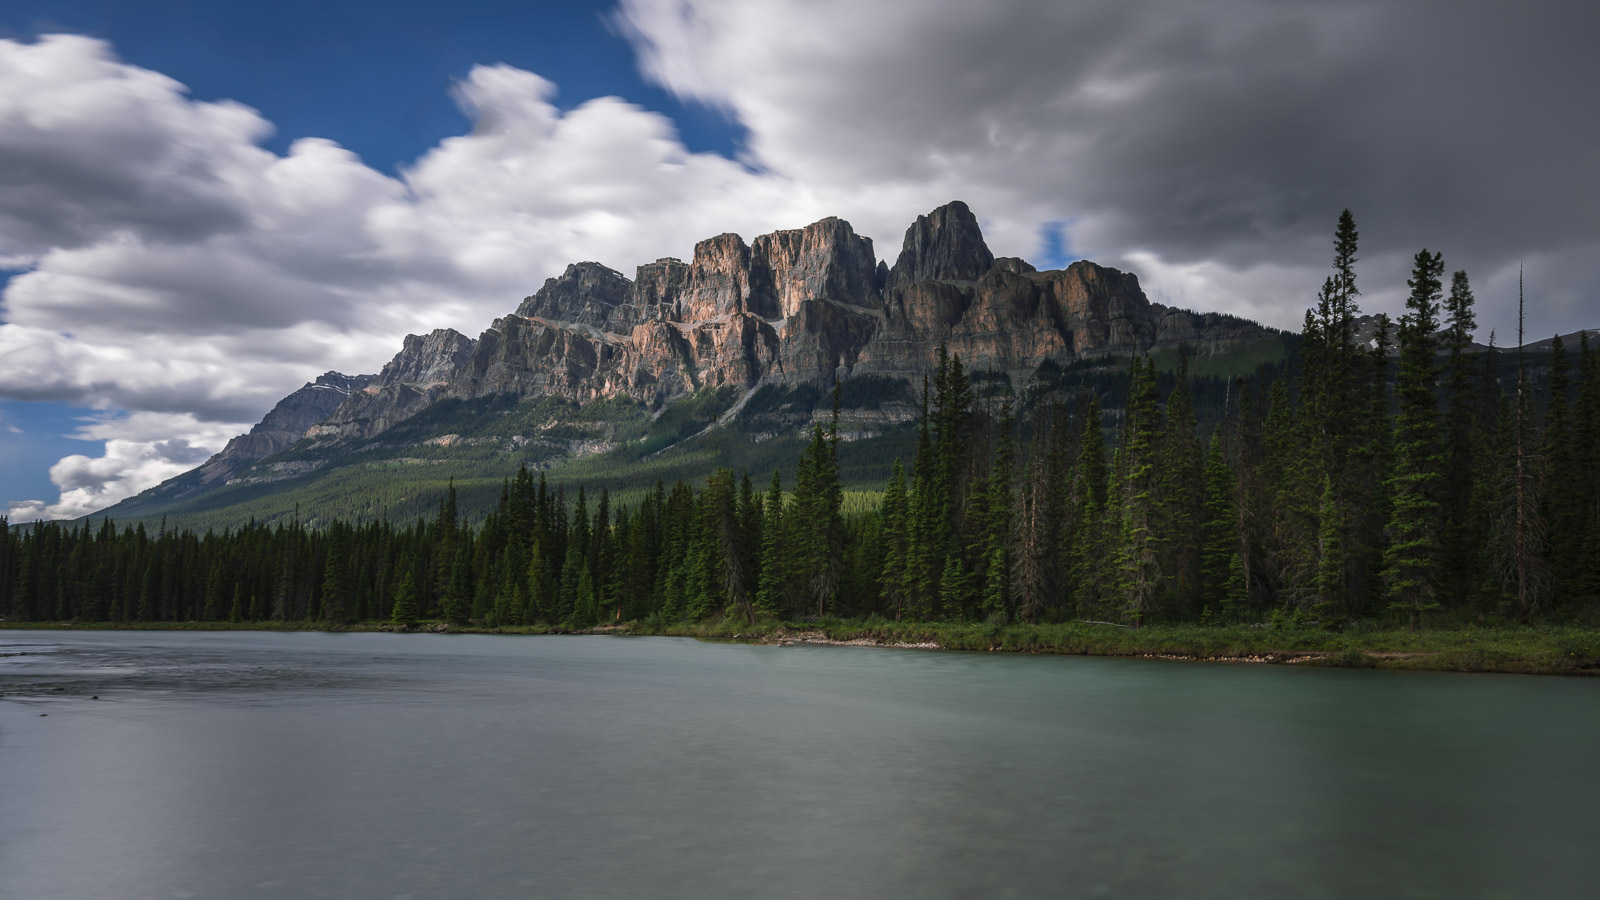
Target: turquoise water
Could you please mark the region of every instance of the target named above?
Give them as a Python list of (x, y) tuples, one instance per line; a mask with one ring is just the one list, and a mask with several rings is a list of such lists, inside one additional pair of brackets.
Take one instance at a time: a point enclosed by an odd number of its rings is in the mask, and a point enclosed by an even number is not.
[(761, 647), (660, 638), (273, 633), (0, 632), (0, 898), (337, 897), (1590, 897), (1600, 895), (1600, 681), (795, 646)]

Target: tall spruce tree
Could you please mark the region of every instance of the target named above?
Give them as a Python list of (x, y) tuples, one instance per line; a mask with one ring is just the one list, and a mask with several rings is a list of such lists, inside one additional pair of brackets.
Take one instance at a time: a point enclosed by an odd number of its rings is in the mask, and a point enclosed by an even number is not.
[(1541, 515), (1549, 528), (1547, 559), (1551, 580), (1551, 592), (1554, 603), (1565, 603), (1574, 589), (1573, 578), (1579, 570), (1579, 557), (1582, 551), (1584, 508), (1580, 495), (1584, 492), (1576, 472), (1576, 450), (1570, 413), (1571, 375), (1564, 344), (1559, 334), (1552, 339), (1549, 360), (1549, 393), (1540, 452), (1543, 474), (1541, 497)]
[(1576, 540), (1580, 550), (1574, 573), (1574, 590), (1585, 607), (1592, 609), (1600, 607), (1600, 356), (1591, 345), (1589, 332), (1580, 332), (1578, 374), (1578, 395), (1576, 408), (1574, 440), (1574, 471), (1578, 486), (1575, 499), (1580, 508), (1581, 536)]
[(1111, 544), (1108, 528), (1107, 504), (1109, 487), (1104, 433), (1098, 400), (1091, 396), (1086, 407), (1078, 455), (1074, 465), (1069, 509), (1074, 520), (1064, 531), (1063, 566), (1076, 615), (1092, 618), (1100, 614), (1100, 606), (1109, 599), (1109, 576), (1105, 556)]
[(1383, 602), (1381, 572), (1388, 542), (1387, 529), (1390, 516), (1389, 476), (1393, 465), (1394, 439), (1392, 402), (1388, 373), (1391, 348), (1391, 322), (1385, 313), (1375, 315), (1372, 344), (1369, 354), (1368, 411), (1362, 431), (1362, 441), (1357, 450), (1357, 476), (1360, 481), (1363, 503), (1356, 517), (1360, 526), (1344, 549), (1352, 562), (1351, 591), (1347, 615), (1352, 618), (1378, 610)]
[(1438, 547), (1441, 522), (1438, 494), (1445, 464), (1439, 436), (1437, 383), (1439, 372), (1436, 343), (1444, 266), (1442, 255), (1423, 250), (1416, 254), (1406, 315), (1402, 318), (1399, 337), (1400, 361), (1396, 390), (1400, 404), (1395, 429), (1393, 467), (1388, 480), (1391, 508), (1388, 530), (1389, 543), (1384, 560), (1385, 586), (1391, 609), (1407, 615), (1411, 631), (1420, 628), (1422, 613), (1438, 606)]
[(1174, 615), (1185, 616), (1197, 612), (1201, 605), (1201, 531), (1205, 500), (1204, 453), (1200, 445), (1188, 365), (1188, 346), (1183, 346), (1180, 352), (1174, 387), (1168, 399), (1160, 450), (1158, 478), (1161, 497), (1160, 514), (1164, 561), (1162, 568), (1166, 574)]
[(908, 599), (905, 580), (910, 533), (909, 502), (903, 467), (897, 457), (883, 498), (881, 540), (883, 563), (880, 575), (880, 594), (886, 610), (897, 622), (906, 614)]
[(349, 536), (343, 526), (336, 524), (330, 528), (328, 548), (324, 564), (324, 576), (322, 586), (322, 610), (324, 618), (333, 623), (344, 623), (352, 618), (352, 603), (348, 584)]
[(1478, 421), (1483, 406), (1471, 346), (1476, 323), (1474, 307), (1475, 300), (1466, 272), (1458, 271), (1453, 274), (1449, 294), (1445, 301), (1445, 339), (1448, 356), (1446, 371), (1446, 393), (1448, 405), (1446, 432), (1446, 460), (1442, 509), (1444, 520), (1440, 552), (1443, 586), (1452, 602), (1462, 602), (1474, 589), (1474, 571), (1479, 539), (1472, 522), (1474, 499)]
[(1202, 610), (1213, 615), (1223, 615), (1226, 605), (1228, 582), (1238, 550), (1238, 541), (1235, 502), (1236, 482), (1225, 458), (1221, 433), (1220, 429), (1212, 434), (1204, 462), (1205, 500), (1201, 550), (1201, 588)]
[(1142, 363), (1136, 358), (1133, 362), (1129, 404), (1120, 452), (1118, 504), (1119, 515), (1115, 558), (1116, 586), (1121, 616), (1137, 628), (1156, 612), (1161, 582), (1162, 536), (1158, 527), (1160, 504), (1157, 446), (1162, 427), (1157, 399), (1157, 378), (1153, 363)]
[(1012, 537), (1014, 505), (1013, 486), (1015, 459), (1013, 431), (1014, 425), (1009, 398), (1005, 398), (998, 424), (998, 446), (988, 485), (986, 506), (987, 520), (984, 538), (985, 581), (982, 601), (984, 615), (1008, 620), (1012, 612), (1011, 579)]

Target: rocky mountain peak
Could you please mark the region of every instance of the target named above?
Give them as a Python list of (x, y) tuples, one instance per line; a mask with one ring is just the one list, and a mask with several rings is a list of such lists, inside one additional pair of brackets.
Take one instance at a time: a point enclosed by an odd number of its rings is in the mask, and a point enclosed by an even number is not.
[(680, 320), (682, 316), (680, 298), (690, 282), (691, 266), (674, 257), (662, 257), (653, 262), (637, 266), (631, 303), (638, 309), (638, 322), (653, 319)]
[(739, 234), (726, 233), (698, 242), (695, 246), (687, 288), (682, 300), (682, 320), (691, 322), (707, 320), (731, 313), (746, 311), (749, 295), (750, 248)]
[(969, 207), (957, 200), (915, 219), (892, 271), (878, 262), (872, 241), (837, 216), (758, 236), (750, 243), (730, 232), (697, 242), (690, 262), (668, 257), (637, 266), (635, 280), (596, 262), (573, 263), (475, 341), (448, 329), (410, 336), (373, 385), (352, 395), (318, 430), (331, 437), (371, 437), (444, 398), (468, 399), (489, 396), (558, 397), (578, 403), (620, 396), (655, 409), (706, 388), (729, 387), (745, 392), (762, 384), (828, 386), (834, 379), (870, 375), (917, 382), (943, 345), (974, 368), (1001, 373), (1021, 385), (1047, 360), (1062, 365), (1086, 356), (1144, 351), (1185, 342), (1227, 344), (1261, 332), (1254, 324), (1171, 314), (1150, 304), (1133, 275), (1081, 260), (1064, 270), (1040, 272), (1020, 258), (994, 258)]
[(976, 218), (964, 202), (955, 200), (920, 217), (906, 230), (901, 252), (888, 277), (890, 288), (900, 287), (918, 282), (947, 280), (974, 281), (984, 275), (994, 264), (995, 259), (984, 240)]
[(882, 288), (877, 261), (870, 238), (856, 235), (848, 221), (831, 216), (800, 229), (782, 230), (757, 237), (751, 247), (751, 312), (769, 319), (793, 317), (805, 300), (824, 299), (873, 308), (879, 307)]
[(452, 329), (436, 329), (426, 335), (408, 334), (404, 340), (403, 349), (384, 367), (376, 382), (381, 385), (408, 384), (436, 384), (450, 381), (452, 376), (470, 357), (476, 342)]
[(362, 375), (350, 376), (331, 370), (319, 376), (311, 382), (301, 388), (302, 391), (311, 388), (327, 389), (347, 394), (364, 387), (373, 380), (374, 376), (370, 375)]
[(607, 329), (618, 309), (630, 303), (632, 283), (620, 273), (597, 262), (587, 261), (570, 264), (560, 276), (547, 279), (539, 291), (524, 300), (516, 311), (517, 315), (580, 323), (594, 328)]
[(281, 399), (248, 433), (233, 437), (221, 452), (213, 456), (194, 473), (199, 485), (206, 486), (223, 483), (255, 462), (289, 447), (306, 436), (312, 427), (334, 413), (352, 394), (360, 391), (374, 381), (374, 375), (348, 375), (330, 370)]

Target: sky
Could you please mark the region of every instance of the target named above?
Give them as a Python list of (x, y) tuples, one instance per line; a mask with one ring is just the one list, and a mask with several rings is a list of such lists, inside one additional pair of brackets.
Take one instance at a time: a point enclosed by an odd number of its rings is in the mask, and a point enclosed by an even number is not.
[(1473, 278), (1482, 340), (1513, 335), (1518, 266), (1526, 272), (1530, 336), (1600, 327), (1600, 175), (1597, 166), (1600, 7), (1590, 2), (1331, 0), (609, 0), (603, 3), (231, 2), (8, 2), (0, 11), (0, 506), (14, 521), (77, 516), (107, 506), (202, 462), (289, 392), (322, 372), (376, 373), (409, 334), (447, 326), (474, 336), (571, 261), (593, 259), (624, 272), (661, 256), (690, 257), (695, 240), (732, 230), (748, 237), (838, 214), (892, 261), (914, 216), (956, 198), (972, 206), (996, 255), (1023, 256), (1044, 269), (1083, 257), (1136, 273), (1152, 301), (1296, 328), (1329, 269), (1333, 223), (1348, 206), (1362, 234), (1358, 279), (1365, 311), (1402, 312), (1411, 257), (1428, 247)]

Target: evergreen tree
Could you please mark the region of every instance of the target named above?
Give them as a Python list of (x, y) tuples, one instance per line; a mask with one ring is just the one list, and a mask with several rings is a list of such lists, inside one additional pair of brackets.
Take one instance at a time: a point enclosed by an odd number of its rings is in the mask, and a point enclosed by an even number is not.
[(1017, 526), (1014, 532), (1015, 551), (1012, 566), (1012, 582), (1017, 619), (1035, 624), (1060, 610), (1065, 600), (1059, 553), (1068, 516), (1066, 496), (1068, 461), (1071, 455), (1070, 424), (1064, 405), (1053, 403), (1037, 414), (1022, 485)]
[(1362, 499), (1354, 515), (1360, 526), (1344, 548), (1351, 561), (1351, 594), (1347, 614), (1351, 619), (1374, 609), (1381, 598), (1381, 571), (1388, 544), (1387, 528), (1391, 509), (1389, 476), (1393, 468), (1394, 446), (1393, 417), (1388, 375), (1388, 358), (1392, 346), (1390, 321), (1386, 314), (1380, 312), (1375, 318), (1372, 346), (1369, 356), (1369, 410), (1362, 429), (1362, 442), (1357, 451), (1356, 475), (1361, 485), (1359, 495)]
[(1199, 443), (1188, 366), (1188, 349), (1181, 348), (1175, 384), (1167, 404), (1165, 427), (1158, 456), (1158, 479), (1160, 528), (1164, 559), (1162, 567), (1167, 576), (1168, 590), (1174, 604), (1173, 611), (1184, 617), (1199, 609), (1201, 576), (1201, 525), (1205, 501), (1205, 486), (1203, 452)]
[(969, 590), (967, 574), (957, 553), (948, 553), (945, 558), (945, 562), (941, 572), (940, 583), (941, 596), (939, 604), (942, 609), (947, 611), (964, 609), (968, 606)]
[(1573, 591), (1587, 609), (1600, 608), (1600, 355), (1591, 346), (1589, 333), (1580, 333), (1578, 373), (1578, 393), (1574, 434), (1573, 475), (1577, 484), (1573, 501), (1578, 508), (1581, 534), (1574, 540), (1580, 551), (1574, 566)]
[(1325, 474), (1319, 513), (1320, 526), (1319, 535), (1317, 583), (1317, 607), (1324, 620), (1336, 618), (1342, 610), (1348, 596), (1346, 557), (1343, 540), (1348, 526), (1331, 478)]
[(781, 615), (787, 605), (785, 599), (791, 568), (786, 545), (786, 535), (794, 529), (784, 510), (784, 497), (780, 472), (775, 469), (763, 505), (763, 528), (761, 549), (759, 583), (754, 606), (757, 613), (763, 617), (775, 617)]
[[(555, 620), (549, 578), (546, 569), (546, 559), (541, 546), (536, 545), (534, 552), (530, 553), (528, 568), (525, 574), (526, 586), (526, 606), (523, 613), (523, 622), (530, 624), (541, 622), (551, 622)], [(470, 580), (465, 588), (471, 590)]]
[(944, 562), (942, 531), (940, 520), (943, 506), (938, 494), (936, 461), (932, 441), (928, 382), (925, 377), (919, 417), (917, 445), (912, 468), (912, 485), (908, 500), (908, 526), (906, 564), (902, 588), (911, 617), (920, 619), (937, 617), (939, 580)]
[(1162, 535), (1158, 532), (1157, 521), (1161, 499), (1159, 495), (1156, 446), (1161, 427), (1159, 408), (1156, 401), (1157, 383), (1153, 364), (1143, 365), (1136, 359), (1133, 365), (1133, 379), (1119, 466), (1118, 525), (1115, 566), (1121, 615), (1137, 628), (1155, 612), (1161, 578)]
[(1229, 580), (1237, 554), (1238, 541), (1234, 497), (1236, 489), (1234, 477), (1224, 457), (1221, 432), (1213, 432), (1204, 463), (1205, 483), (1205, 507), (1202, 531), (1202, 608), (1219, 615), (1225, 608)]
[(458, 543), (460, 539), (458, 520), (458, 500), (453, 477), (447, 481), (446, 495), (440, 502), (439, 508), (434, 524), (433, 556), (435, 577), (434, 593), (445, 620), (453, 622), (464, 621), (464, 612), (460, 608), (459, 600), (451, 597)]
[[(903, 468), (900, 460), (896, 457), (890, 479), (884, 494), (882, 513), (882, 534), (881, 538), (883, 561), (880, 577), (881, 595), (887, 610), (899, 622), (906, 613), (909, 600), (905, 582), (910, 536), (909, 501)], [(775, 474), (774, 491), (778, 487)]]
[(1105, 442), (1098, 401), (1091, 397), (1083, 416), (1084, 422), (1077, 458), (1073, 468), (1070, 508), (1074, 521), (1063, 530), (1068, 542), (1064, 554), (1064, 569), (1077, 614), (1091, 618), (1098, 615), (1098, 606), (1107, 599), (1105, 553), (1108, 546), (1107, 519), (1108, 477), (1105, 454)]
[(1443, 454), (1439, 439), (1437, 390), (1438, 368), (1435, 342), (1444, 268), (1442, 255), (1423, 250), (1416, 255), (1406, 313), (1400, 328), (1400, 365), (1396, 391), (1400, 401), (1395, 430), (1394, 463), (1389, 480), (1391, 511), (1388, 530), (1389, 542), (1384, 561), (1385, 585), (1391, 608), (1407, 615), (1413, 632), (1419, 627), (1422, 613), (1437, 606), (1439, 511), (1437, 495), (1443, 475)]
[(716, 471), (708, 481), (704, 500), (706, 512), (706, 537), (713, 572), (708, 580), (719, 589), (711, 605), (713, 610), (723, 610), (742, 619), (748, 624), (755, 620), (755, 612), (747, 589), (746, 566), (743, 544), (739, 531), (738, 499), (732, 471), (723, 467)]
[(1524, 359), (1524, 303), (1521, 274), (1519, 270), (1517, 377), (1513, 416), (1508, 430), (1510, 435), (1512, 488), (1507, 494), (1513, 512), (1506, 518), (1512, 523), (1511, 548), (1511, 569), (1515, 574), (1515, 616), (1526, 622), (1544, 596), (1548, 580), (1542, 552), (1546, 525), (1537, 503), (1538, 460), (1534, 450), (1533, 405), (1532, 390)]
[(1581, 496), (1586, 493), (1577, 476), (1573, 430), (1569, 412), (1571, 397), (1571, 376), (1564, 345), (1560, 336), (1556, 335), (1552, 341), (1549, 362), (1549, 395), (1543, 439), (1540, 451), (1544, 480), (1541, 496), (1541, 515), (1549, 528), (1547, 559), (1553, 597), (1558, 603), (1566, 601), (1573, 590), (1573, 576), (1580, 570), (1579, 559), (1583, 545), (1583, 530), (1586, 510)]
[(1449, 294), (1445, 301), (1445, 338), (1448, 355), (1446, 372), (1448, 407), (1446, 433), (1446, 458), (1443, 494), (1443, 526), (1440, 551), (1442, 583), (1447, 596), (1459, 601), (1472, 592), (1479, 537), (1473, 528), (1473, 519), (1478, 419), (1484, 402), (1479, 396), (1470, 347), (1476, 325), (1473, 294), (1466, 272), (1457, 270), (1453, 275)]
[(587, 563), (583, 556), (579, 541), (574, 539), (568, 541), (565, 557), (562, 562), (556, 606), (553, 615), (555, 621), (560, 622), (572, 621), (579, 604), (578, 596), (580, 592), (582, 577), (588, 570)]
[(1278, 605), (1296, 614), (1316, 602), (1318, 531), (1321, 479), (1312, 442), (1308, 440), (1308, 418), (1293, 403), (1286, 380), (1278, 379), (1269, 390), (1263, 433), (1265, 454), (1262, 474), (1268, 499), (1270, 526), (1262, 537), (1263, 581)]
[(343, 527), (336, 525), (330, 528), (329, 544), (324, 565), (324, 577), (322, 585), (322, 609), (324, 617), (330, 622), (341, 623), (349, 621), (351, 617), (350, 593), (347, 586), (348, 538)]
[(838, 480), (837, 457), (837, 410), (830, 431), (825, 433), (821, 425), (814, 425), (811, 441), (798, 467), (794, 500), (794, 514), (791, 518), (794, 552), (807, 581), (809, 605), (820, 615), (826, 615), (835, 600), (842, 573), (842, 523), (840, 513), (843, 492)]
[[(441, 613), (449, 624), (466, 624), (472, 609), (475, 590), (475, 581), (473, 573), (470, 547), (452, 541), (453, 555), (448, 564), (449, 578), (445, 585), (441, 603)], [(534, 556), (536, 563), (538, 555), (536, 551)]]
[(226, 588), (221, 564), (213, 564), (207, 577), (206, 595), (203, 620), (209, 622), (222, 621), (224, 614), (224, 600)]
[(984, 541), (985, 581), (983, 596), (983, 611), (987, 616), (1009, 619), (1012, 611), (1011, 582), (1011, 551), (1013, 524), (1014, 425), (1008, 400), (1002, 408), (998, 429), (998, 447), (987, 490), (986, 510), (988, 519)]
[(395, 591), (391, 618), (394, 623), (402, 625), (410, 625), (415, 623), (419, 616), (416, 581), (412, 572), (406, 570)]

